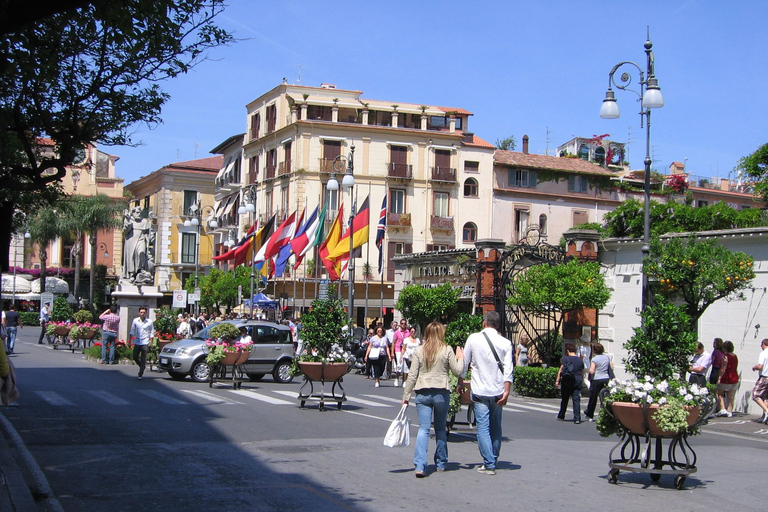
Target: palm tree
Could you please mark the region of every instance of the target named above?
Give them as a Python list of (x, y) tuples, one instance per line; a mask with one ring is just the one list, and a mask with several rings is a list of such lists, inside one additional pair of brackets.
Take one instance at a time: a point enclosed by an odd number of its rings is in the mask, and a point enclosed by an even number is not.
[(111, 198), (103, 193), (92, 196), (73, 196), (69, 201), (72, 206), (69, 214), (66, 219), (65, 224), (69, 231), (75, 233), (75, 244), (73, 248), (73, 254), (77, 245), (77, 257), (75, 261), (75, 296), (79, 298), (79, 272), (81, 263), (79, 256), (82, 252), (82, 246), (85, 235), (87, 235), (91, 250), (89, 293), (89, 300), (93, 309), (94, 286), (95, 280), (96, 250), (97, 235), (98, 231), (115, 229), (121, 225), (120, 216), (127, 204), (124, 200)]
[(47, 249), (50, 243), (63, 236), (69, 233), (62, 222), (60, 217), (68, 215), (69, 206), (66, 202), (62, 202), (53, 207), (40, 209), (33, 217), (29, 218), (28, 225), (28, 231), (30, 235), (31, 242), (37, 244), (39, 248), (39, 257), (41, 264), (40, 282), (42, 284), (40, 289), (41, 293), (45, 292), (46, 277)]

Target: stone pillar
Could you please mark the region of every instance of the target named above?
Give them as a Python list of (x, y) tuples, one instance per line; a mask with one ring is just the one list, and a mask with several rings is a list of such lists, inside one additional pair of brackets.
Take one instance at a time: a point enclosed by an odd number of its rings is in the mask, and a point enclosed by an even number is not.
[(336, 123), (337, 121), (338, 123), (338, 117), (339, 109), (337, 106), (333, 106), (335, 107), (332, 107), (332, 122)]
[(420, 129), (423, 130), (427, 130), (428, 117), (426, 114), (422, 114), (421, 118), (420, 119)]
[(305, 103), (301, 105), (301, 120), (307, 120), (308, 112), (308, 105)]
[[(592, 308), (580, 308), (580, 309), (566, 313), (563, 324), (563, 337), (567, 340), (574, 340), (584, 343), (590, 343), (597, 340), (598, 321), (597, 323), (598, 314), (597, 310)], [(599, 233), (594, 230), (570, 230), (564, 233), (566, 241), (566, 256), (575, 257), (581, 261), (598, 261), (598, 249)]]
[(364, 125), (368, 125), (369, 123), (369, 111), (366, 109), (362, 111), (362, 124)]
[(449, 132), (451, 133), (455, 133), (456, 129), (456, 119), (455, 115), (450, 115), (449, 124)]
[(294, 124), (297, 120), (297, 108), (295, 104), (291, 106), (290, 115), (290, 122)]
[(397, 127), (398, 125), (398, 121), (399, 115), (398, 111), (395, 110), (392, 114), (391, 123), (392, 127)]
[(496, 311), (497, 306), (496, 299), (500, 292), (500, 277), (497, 271), (497, 267), (502, 255), (505, 245), (504, 241), (499, 239), (482, 239), (475, 242), (477, 252), (476, 261), (476, 286), (475, 293), (476, 313), (483, 314), (489, 311)]

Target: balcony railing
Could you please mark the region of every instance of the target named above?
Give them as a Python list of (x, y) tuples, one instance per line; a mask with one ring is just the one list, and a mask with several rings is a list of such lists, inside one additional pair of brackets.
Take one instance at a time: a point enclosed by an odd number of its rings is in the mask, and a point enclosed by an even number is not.
[(290, 162), (283, 161), (278, 164), (278, 166), (277, 173), (278, 177), (286, 175), (290, 173), (291, 172), (290, 167)]
[(320, 173), (333, 173), (338, 172), (333, 168), (334, 159), (320, 158)]
[(276, 169), (274, 165), (269, 165), (266, 167), (265, 180), (274, 179), (275, 175)]
[(412, 165), (408, 164), (396, 163), (388, 163), (388, 176), (393, 178), (412, 179)]
[(456, 169), (448, 167), (432, 167), (431, 178), (434, 181), (452, 182), (456, 182)]
[(443, 217), (432, 215), (430, 222), (430, 226), (432, 229), (445, 230), (454, 230), (453, 221), (453, 217)]
[(411, 227), (411, 214), (387, 212), (387, 226), (392, 227)]

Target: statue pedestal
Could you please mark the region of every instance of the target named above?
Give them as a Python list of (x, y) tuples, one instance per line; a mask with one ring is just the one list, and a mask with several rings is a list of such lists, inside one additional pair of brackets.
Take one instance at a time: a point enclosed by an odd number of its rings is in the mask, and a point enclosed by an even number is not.
[(138, 311), (142, 306), (147, 308), (147, 318), (154, 322), (155, 318), (154, 310), (157, 308), (157, 302), (163, 295), (159, 290), (157, 286), (142, 286), (120, 283), (117, 290), (112, 292), (111, 297), (116, 300), (119, 310), (120, 322), (119, 326), (118, 339), (121, 340), (129, 341), (128, 335), (132, 321), (138, 317)]

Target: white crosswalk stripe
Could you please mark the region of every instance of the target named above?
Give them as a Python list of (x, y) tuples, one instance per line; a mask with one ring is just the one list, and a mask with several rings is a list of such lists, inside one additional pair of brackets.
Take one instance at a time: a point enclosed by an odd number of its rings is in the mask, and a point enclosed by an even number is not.
[(53, 391), (36, 391), (34, 392), (49, 404), (55, 406), (71, 406), (76, 404), (68, 400), (58, 393)]
[(123, 406), (130, 405), (130, 402), (114, 394), (107, 391), (101, 390), (89, 390), (88, 393), (102, 400), (107, 403), (112, 405)]
[[(229, 390), (229, 392), (234, 393), (240, 396), (252, 399), (257, 400), (276, 405), (296, 405), (297, 402), (290, 402), (288, 401), (270, 397), (251, 390)], [(297, 394), (294, 392), (292, 392), (295, 398)]]
[(393, 398), (380, 396), (376, 395), (367, 394), (363, 394), (362, 396), (373, 399), (380, 400), (385, 402), (398, 404), (402, 404), (402, 400), (400, 399)]
[(182, 401), (160, 392), (152, 390), (139, 390), (138, 393), (163, 403), (170, 405), (189, 405), (189, 402)]
[(243, 402), (241, 402), (224, 397), (207, 391), (197, 390), (182, 390), (182, 392), (201, 398), (215, 404), (234, 405), (243, 405)]
[(392, 405), (379, 403), (380, 402), (375, 402), (368, 400), (358, 398), (347, 395), (347, 400), (351, 402), (357, 403), (371, 407), (393, 407)]

